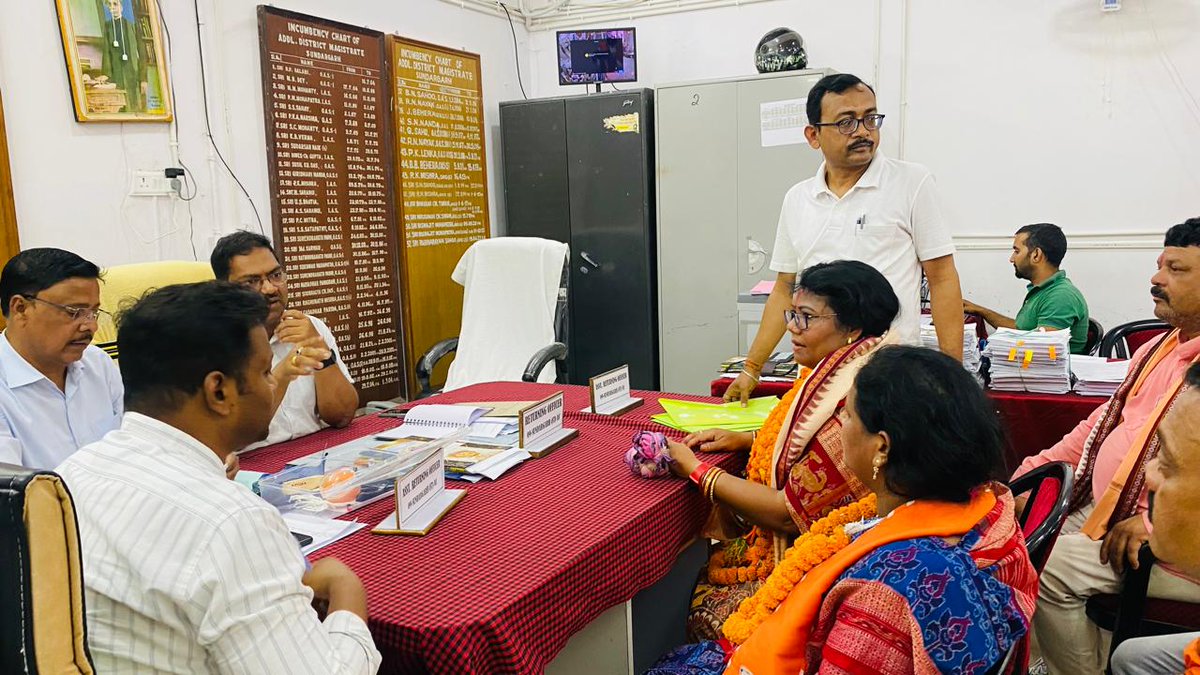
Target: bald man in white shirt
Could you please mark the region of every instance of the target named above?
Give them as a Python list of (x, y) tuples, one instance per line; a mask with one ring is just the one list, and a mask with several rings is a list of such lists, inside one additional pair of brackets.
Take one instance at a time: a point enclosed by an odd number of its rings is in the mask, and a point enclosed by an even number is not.
[[(271, 673), (374, 674), (382, 661), (368, 630), (366, 592), (355, 574), (335, 559), (323, 558), (310, 569), (277, 510), (224, 475), (223, 461), (236, 451), (267, 436), (276, 387), (266, 329), (267, 303), (258, 293), (225, 282), (169, 286), (151, 293), (123, 315), (118, 335), (126, 408), (122, 427), (78, 451), (57, 469), (73, 494), (81, 542), (90, 650), (98, 672), (261, 674)], [(315, 348), (298, 358), (297, 367), (317, 371), (330, 352)], [(322, 621), (312, 605), (314, 598), (327, 603), (329, 613)]]

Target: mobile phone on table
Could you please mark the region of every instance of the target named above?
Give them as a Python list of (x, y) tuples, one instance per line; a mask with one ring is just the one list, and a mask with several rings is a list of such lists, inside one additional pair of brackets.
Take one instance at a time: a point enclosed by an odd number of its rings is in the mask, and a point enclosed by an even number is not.
[(313, 542), (313, 538), (311, 536), (301, 533), (291, 532), (292, 536), (297, 540), (300, 547), (302, 548), (309, 545)]

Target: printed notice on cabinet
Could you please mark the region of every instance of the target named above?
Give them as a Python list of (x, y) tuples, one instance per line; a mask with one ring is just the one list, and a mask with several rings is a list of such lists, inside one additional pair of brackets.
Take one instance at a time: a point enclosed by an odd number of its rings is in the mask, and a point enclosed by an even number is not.
[(761, 146), (766, 147), (806, 143), (804, 129), (807, 124), (806, 109), (806, 98), (799, 98), (766, 102), (760, 103)]

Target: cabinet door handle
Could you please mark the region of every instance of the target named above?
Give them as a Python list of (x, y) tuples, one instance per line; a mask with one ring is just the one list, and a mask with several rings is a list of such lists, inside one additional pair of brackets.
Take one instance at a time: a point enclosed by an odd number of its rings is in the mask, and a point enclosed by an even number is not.
[(581, 258), (597, 270), (601, 266), (596, 262), (589, 256), (587, 252), (581, 251)]
[(767, 251), (763, 248), (761, 244), (752, 238), (748, 238), (747, 250), (748, 262), (748, 272), (751, 274), (757, 274), (763, 267), (766, 262), (767, 256)]

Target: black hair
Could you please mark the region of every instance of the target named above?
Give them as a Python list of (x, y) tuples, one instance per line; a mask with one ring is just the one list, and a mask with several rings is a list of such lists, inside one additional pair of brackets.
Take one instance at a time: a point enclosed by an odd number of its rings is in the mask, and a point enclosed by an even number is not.
[(175, 410), (189, 397), (199, 391), (209, 373), (216, 371), (235, 378), (239, 386), (245, 381), (244, 370), (252, 349), (251, 330), (266, 323), (268, 304), (260, 294), (227, 282), (210, 281), (167, 286), (150, 292), (119, 316), (117, 344), (120, 355), (119, 366), (125, 389), (124, 399), (126, 409), (152, 414)]
[(1055, 267), (1059, 266), (1067, 250), (1067, 241), (1065, 235), (1059, 227), (1050, 223), (1037, 223), (1024, 226), (1017, 230), (1016, 235), (1026, 234), (1026, 247), (1030, 249), (1041, 249), (1049, 263)]
[(880, 336), (889, 329), (899, 311), (899, 301), (887, 279), (876, 268), (859, 261), (839, 260), (810, 266), (801, 273), (797, 287), (815, 295), (822, 297), (836, 316), (837, 325), (846, 330), (860, 329), (864, 336)]
[(1164, 245), (1168, 247), (1179, 247), (1200, 246), (1200, 217), (1194, 217), (1188, 219), (1183, 222), (1172, 227), (1167, 231)]
[(840, 94), (862, 83), (874, 94), (874, 89), (858, 77), (851, 74), (834, 74), (823, 77), (810, 89), (807, 98), (806, 111), (809, 123), (815, 125), (822, 122), (821, 113), (823, 99), (826, 93)]
[(1200, 363), (1197, 363), (1190, 366), (1186, 373), (1185, 377), (1186, 384), (1190, 387), (1200, 387)]
[(20, 252), (11, 258), (0, 273), (0, 310), (5, 317), (9, 317), (9, 309), (12, 298), (17, 295), (32, 296), (65, 280), (73, 278), (100, 279), (101, 275), (99, 267), (74, 253), (56, 248), (32, 248)]
[(233, 257), (249, 254), (255, 249), (264, 248), (268, 250), (275, 256), (275, 251), (270, 240), (263, 235), (243, 230), (239, 230), (223, 237), (218, 240), (210, 256), (210, 264), (217, 280), (228, 280), (230, 272), (230, 262)]
[(955, 360), (935, 350), (909, 346), (889, 346), (878, 351), (862, 369), (856, 379), (855, 409), (865, 428), (872, 433), (886, 431), (890, 440), (888, 459), (883, 472), (888, 490), (901, 497), (963, 503), (968, 501), (974, 488), (998, 476), (1001, 467), (1004, 438), (1000, 421), (979, 383)]

